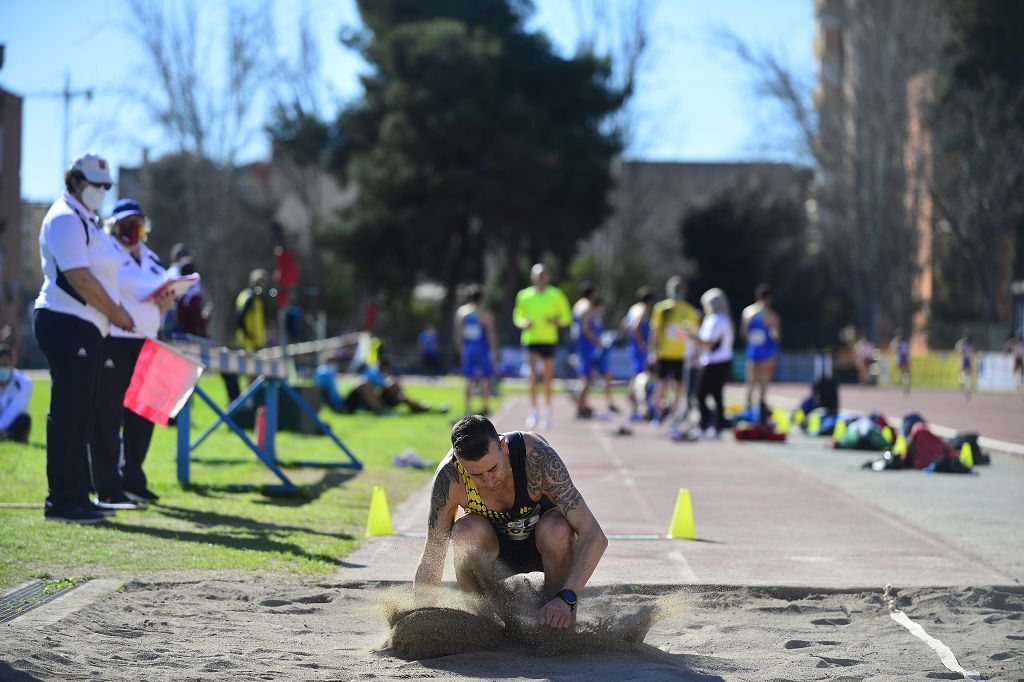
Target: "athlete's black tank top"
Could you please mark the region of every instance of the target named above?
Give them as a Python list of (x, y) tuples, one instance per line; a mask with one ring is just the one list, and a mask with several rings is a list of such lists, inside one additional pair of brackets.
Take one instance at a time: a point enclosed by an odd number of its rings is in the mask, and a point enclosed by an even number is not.
[(467, 513), (479, 515), (491, 522), (498, 533), (511, 540), (524, 540), (531, 536), (542, 515), (555, 506), (546, 496), (542, 496), (539, 502), (532, 501), (527, 488), (526, 453), (525, 439), (520, 431), (503, 434), (508, 443), (515, 493), (513, 505), (508, 511), (498, 511), (488, 508), (483, 502), (475, 485), (458, 460), (452, 454), (452, 460), (460, 475), (467, 494), (468, 502)]

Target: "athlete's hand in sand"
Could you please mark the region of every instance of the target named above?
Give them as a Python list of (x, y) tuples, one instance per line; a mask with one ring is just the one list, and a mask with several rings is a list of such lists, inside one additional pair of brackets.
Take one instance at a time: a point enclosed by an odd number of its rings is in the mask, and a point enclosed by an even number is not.
[(572, 608), (560, 597), (557, 596), (545, 604), (541, 611), (541, 624), (551, 629), (557, 630), (570, 628), (572, 625)]

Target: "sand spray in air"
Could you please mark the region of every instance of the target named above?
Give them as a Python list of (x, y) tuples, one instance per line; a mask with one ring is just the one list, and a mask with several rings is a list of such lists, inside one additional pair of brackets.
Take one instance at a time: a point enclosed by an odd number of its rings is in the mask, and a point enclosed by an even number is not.
[(390, 628), (389, 637), (379, 651), (409, 660), (418, 660), (475, 651), (528, 650), (535, 655), (571, 655), (638, 651), (651, 628), (660, 621), (687, 611), (694, 601), (694, 593), (681, 588), (668, 593), (660, 586), (611, 587), (588, 589), (581, 601), (582, 606), (574, 630), (552, 631), (540, 625), (543, 578), (538, 576), (519, 575), (491, 583), (485, 599), (463, 594), (454, 589), (440, 589), (435, 607), (415, 608), (410, 587), (388, 589), (376, 602), (374, 616)]

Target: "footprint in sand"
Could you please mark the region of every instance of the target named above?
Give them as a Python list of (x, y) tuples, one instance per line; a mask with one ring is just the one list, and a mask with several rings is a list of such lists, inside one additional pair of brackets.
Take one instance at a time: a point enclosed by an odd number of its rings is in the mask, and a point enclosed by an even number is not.
[(839, 644), (839, 642), (830, 640), (822, 640), (814, 642), (803, 640), (789, 640), (783, 644), (785, 649), (797, 649), (810, 647), (816, 644), (824, 646), (834, 646)]
[(268, 599), (260, 602), (261, 606), (274, 607), (278, 607), (288, 605), (292, 603), (291, 601), (278, 599)]
[(852, 659), (832, 658), (819, 656), (820, 661), (816, 668), (835, 667), (848, 667), (858, 665), (864, 663), (864, 661)]

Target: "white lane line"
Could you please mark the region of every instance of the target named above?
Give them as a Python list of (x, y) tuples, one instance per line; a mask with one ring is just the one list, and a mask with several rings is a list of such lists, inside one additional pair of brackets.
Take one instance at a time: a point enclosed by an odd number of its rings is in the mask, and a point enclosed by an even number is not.
[(641, 490), (632, 473), (617, 452), (611, 439), (602, 430), (605, 425), (592, 423), (590, 427), (597, 441), (610, 458), (620, 479), (634, 494), (637, 503), (650, 523), (656, 523), (656, 516), (648, 501), (648, 497)]
[(687, 561), (681, 551), (676, 550), (668, 553), (668, 558), (674, 562), (680, 564), (680, 568), (685, 580), (690, 581), (696, 581), (697, 577)]

